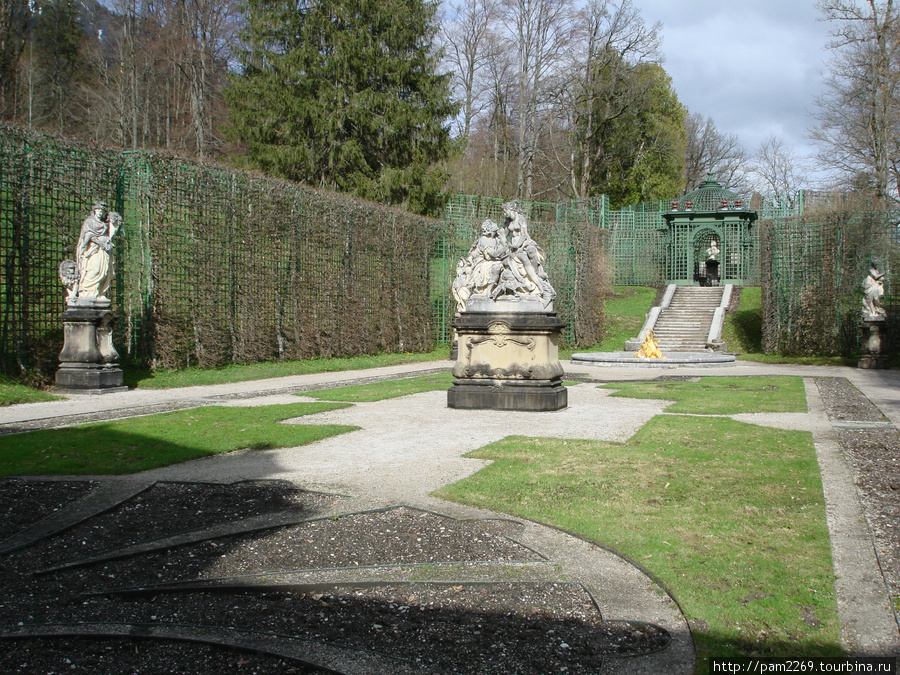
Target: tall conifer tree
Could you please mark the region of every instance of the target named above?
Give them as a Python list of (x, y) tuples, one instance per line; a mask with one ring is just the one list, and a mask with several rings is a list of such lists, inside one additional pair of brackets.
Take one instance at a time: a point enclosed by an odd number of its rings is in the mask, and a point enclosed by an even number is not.
[(456, 111), (450, 97), (449, 76), (436, 74), (438, 60), (432, 45), (437, 3), (427, 0), (247, 0), (245, 50), (240, 54), (241, 68), (227, 93), (233, 136), (246, 144), (248, 164), (271, 174), (422, 212), (432, 209), (444, 178), (435, 165), (448, 157), (452, 149), (448, 120)]

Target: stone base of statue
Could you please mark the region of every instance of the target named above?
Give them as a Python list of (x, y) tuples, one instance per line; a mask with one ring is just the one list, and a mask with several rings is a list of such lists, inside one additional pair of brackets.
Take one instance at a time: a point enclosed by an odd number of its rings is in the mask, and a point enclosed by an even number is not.
[(864, 316), (861, 325), (861, 356), (857, 366), (862, 369), (888, 369), (888, 358), (886, 354), (887, 340), (887, 324), (884, 316)]
[(118, 366), (118, 354), (112, 344), (112, 331), (116, 318), (109, 308), (109, 300), (94, 298), (77, 298), (69, 301), (67, 309), (62, 316), (64, 331), (64, 345), (59, 357), (61, 362), (55, 378), (57, 391), (86, 394), (98, 394), (127, 391), (127, 387), (123, 385), (123, 372)]
[(452, 388), (448, 390), (448, 407), (462, 409), (483, 409), (521, 411), (552, 411), (567, 407), (567, 390), (562, 384), (563, 370), (558, 357), (559, 337), (564, 324), (552, 310), (548, 311), (540, 300), (493, 300), (473, 297), (453, 324), (458, 337), (458, 354), (452, 371), (455, 378)]

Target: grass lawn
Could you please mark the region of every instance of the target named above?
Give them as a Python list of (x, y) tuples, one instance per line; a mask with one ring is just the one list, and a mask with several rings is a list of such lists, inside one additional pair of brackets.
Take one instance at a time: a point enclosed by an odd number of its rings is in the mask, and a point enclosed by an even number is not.
[(200, 457), (247, 448), (259, 449), (297, 446), (357, 429), (351, 426), (279, 424), (281, 420), (344, 407), (348, 404), (303, 402), (294, 404), (257, 407), (234, 407), (212, 406), (54, 430), (43, 430), (0, 437), (0, 474), (13, 475), (46, 474), (124, 474), (160, 467)]
[[(690, 621), (700, 657), (759, 656), (837, 656), (841, 653), (830, 546), (820, 477), (812, 438), (809, 432), (787, 431), (746, 424), (721, 417), (662, 415), (654, 418), (626, 443), (510, 437), (468, 454), (495, 462), (469, 478), (437, 491), (440, 497), (545, 522), (615, 548), (651, 571), (672, 591)], [(773, 388), (761, 391), (773, 398), (794, 399), (784, 395), (783, 383), (771, 378)], [(748, 413), (754, 392), (750, 391), (740, 407)], [(680, 402), (703, 399), (693, 393)]]
[(292, 361), (278, 361), (249, 364), (235, 364), (211, 369), (195, 368), (173, 371), (125, 371), (125, 384), (130, 387), (163, 389), (168, 388), (228, 383), (287, 376), (372, 368), (445, 359), (449, 359), (449, 347), (441, 347), (426, 353), (405, 353), (366, 355), (354, 357)]
[(23, 403), (41, 402), (46, 401), (61, 400), (61, 397), (53, 395), (47, 393), (15, 382), (5, 377), (0, 377), (0, 406), (5, 406)]
[(409, 378), (396, 379), (358, 385), (354, 385), (303, 393), (301, 395), (328, 401), (359, 402), (371, 402), (434, 390), (447, 389), (452, 385), (453, 377), (449, 372), (432, 374)]
[(749, 354), (762, 354), (762, 328), (761, 287), (743, 287), (739, 289), (740, 297), (738, 307), (734, 313), (726, 316), (723, 328), (723, 339), (728, 345), (728, 349), (733, 352), (738, 352), (743, 356)]
[(716, 415), (761, 412), (807, 412), (807, 406), (802, 378), (771, 376), (767, 377), (704, 377), (698, 382), (628, 382), (605, 384), (600, 387), (617, 390), (611, 396), (645, 399), (675, 400), (668, 408), (667, 412)]

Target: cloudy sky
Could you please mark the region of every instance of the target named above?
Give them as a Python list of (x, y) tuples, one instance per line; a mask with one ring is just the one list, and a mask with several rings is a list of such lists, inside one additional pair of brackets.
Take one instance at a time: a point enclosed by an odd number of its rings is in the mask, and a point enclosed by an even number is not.
[(662, 22), (664, 66), (671, 77), (679, 99), (692, 112), (712, 117), (720, 132), (737, 135), (748, 152), (752, 154), (763, 140), (772, 135), (780, 137), (800, 154), (807, 155), (815, 151), (807, 138), (807, 129), (815, 123), (811, 115), (815, 100), (821, 90), (827, 56), (828, 24), (818, 20), (821, 16), (813, 0), (632, 0), (648, 24)]

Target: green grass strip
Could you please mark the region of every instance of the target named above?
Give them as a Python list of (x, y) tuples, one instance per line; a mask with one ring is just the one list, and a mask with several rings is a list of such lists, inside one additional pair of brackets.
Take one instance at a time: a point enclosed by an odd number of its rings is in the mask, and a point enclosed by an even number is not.
[(340, 387), (299, 394), (301, 395), (329, 401), (361, 402), (370, 402), (394, 398), (402, 396), (434, 390), (447, 389), (452, 385), (453, 377), (449, 372), (445, 372), (409, 378), (385, 380), (378, 382)]
[(726, 419), (666, 415), (655, 417), (624, 445), (605, 442), (510, 437), (466, 455), (495, 462), (472, 476), (437, 492), (439, 497), (545, 522), (616, 548), (654, 573), (670, 588), (690, 620), (701, 657), (749, 655), (784, 656), (840, 656), (838, 622), (831, 557), (823, 494), (812, 438), (808, 432), (776, 430)]
[(173, 371), (160, 370), (125, 371), (126, 384), (131, 387), (159, 389), (229, 383), (288, 376), (373, 368), (445, 359), (449, 358), (449, 348), (442, 347), (426, 353), (402, 353), (369, 355), (341, 358), (265, 362), (249, 364), (233, 364), (217, 368), (195, 368)]
[(45, 392), (20, 384), (14, 382), (4, 377), (0, 377), (0, 407), (24, 403), (43, 402), (47, 401), (62, 400), (61, 397), (49, 394)]
[(357, 429), (353, 426), (278, 424), (283, 420), (324, 411), (348, 407), (344, 404), (303, 402), (294, 404), (257, 407), (234, 407), (212, 406), (60, 429), (37, 431), (0, 437), (0, 474), (12, 475), (33, 474), (122, 474), (156, 468), (197, 458), (247, 448), (260, 449), (298, 446)]
[(768, 376), (764, 377), (704, 377), (698, 382), (677, 382), (671, 381), (610, 383), (600, 387), (618, 390), (610, 396), (646, 399), (674, 400), (675, 402), (667, 408), (667, 412), (699, 414), (730, 414), (764, 412), (807, 412), (803, 378), (788, 376)]

